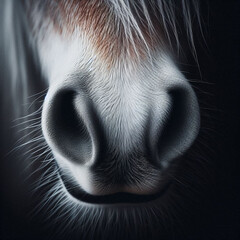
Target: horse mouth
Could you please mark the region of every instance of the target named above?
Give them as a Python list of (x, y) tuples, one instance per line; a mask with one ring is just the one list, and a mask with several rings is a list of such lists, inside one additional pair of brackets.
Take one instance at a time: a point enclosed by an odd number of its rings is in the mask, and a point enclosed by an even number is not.
[(84, 202), (90, 204), (110, 205), (129, 204), (138, 204), (152, 202), (158, 199), (164, 195), (170, 187), (172, 183), (171, 179), (157, 192), (153, 194), (144, 195), (124, 192), (119, 192), (110, 194), (102, 195), (93, 195), (86, 192), (79, 187), (74, 186), (74, 184), (63, 174), (61, 174), (61, 178), (65, 188), (70, 195), (80, 202)]

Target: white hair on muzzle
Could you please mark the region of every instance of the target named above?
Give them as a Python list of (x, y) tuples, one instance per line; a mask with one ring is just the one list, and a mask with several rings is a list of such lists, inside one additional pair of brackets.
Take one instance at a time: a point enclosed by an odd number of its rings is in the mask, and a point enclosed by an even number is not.
[[(1, 85), (2, 105), (6, 105), (3, 101), (11, 101), (12, 110), (15, 117), (18, 117), (26, 113), (24, 109), (28, 102), (28, 98), (31, 94), (31, 88), (41, 80), (41, 76), (36, 76), (36, 72), (41, 71), (39, 67), (35, 44), (31, 33), (29, 27), (27, 16), (27, 9), (33, 3), (39, 12), (44, 11), (44, 3), (56, 4), (55, 1), (44, 0), (32, 2), (28, 0), (23, 1), (5, 0), (0, 1), (0, 29), (2, 33), (0, 36), (0, 60), (1, 66), (0, 71)], [(152, 0), (148, 1), (144, 0), (133, 1), (129, 0), (105, 0), (104, 3), (110, 7), (124, 28), (124, 32), (130, 41), (136, 36), (144, 42), (147, 48), (147, 43), (144, 38), (140, 25), (140, 21), (144, 21), (150, 32), (155, 31), (152, 16), (158, 19), (161, 23), (166, 38), (170, 46), (174, 46), (173, 48), (180, 48), (179, 35), (179, 24), (177, 16), (181, 16), (184, 26), (185, 32), (188, 38), (193, 54), (195, 55), (194, 41), (193, 36), (193, 20), (196, 19), (200, 27), (199, 6), (199, 1), (195, 0), (188, 1), (188, 0), (175, 1), (171, 0)], [(69, 4), (75, 0), (70, 0)]]

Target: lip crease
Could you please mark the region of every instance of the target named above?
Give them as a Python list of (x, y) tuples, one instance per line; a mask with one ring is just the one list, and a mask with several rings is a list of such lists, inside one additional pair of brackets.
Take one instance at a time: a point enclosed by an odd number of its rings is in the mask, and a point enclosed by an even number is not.
[(165, 186), (158, 192), (153, 194), (145, 195), (136, 194), (123, 192), (120, 192), (112, 194), (102, 195), (92, 195), (87, 193), (79, 187), (80, 188), (73, 187), (73, 185), (67, 179), (63, 174), (61, 174), (61, 178), (66, 189), (72, 196), (80, 201), (93, 204), (114, 204), (129, 203), (133, 204), (150, 202), (155, 200), (161, 197), (167, 190), (170, 186), (171, 185), (171, 181), (165, 184)]

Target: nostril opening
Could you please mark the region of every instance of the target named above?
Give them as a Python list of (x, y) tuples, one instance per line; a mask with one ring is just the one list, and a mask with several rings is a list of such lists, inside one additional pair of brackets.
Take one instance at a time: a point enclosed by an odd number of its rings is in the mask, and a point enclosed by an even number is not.
[[(172, 106), (171, 104), (170, 110), (161, 134), (158, 141), (159, 146), (164, 149), (168, 146), (174, 146), (173, 142), (179, 141), (183, 131), (186, 131), (186, 125), (187, 111), (188, 106), (187, 105), (187, 100), (184, 92), (180, 90), (173, 90), (169, 92), (170, 97), (172, 101)], [(184, 141), (184, 139), (180, 140), (183, 141)]]
[[(92, 158), (93, 150), (93, 146), (92, 141), (89, 130), (86, 125), (84, 120), (87, 116), (82, 115), (76, 107), (75, 104), (76, 93), (73, 91), (66, 91), (62, 92), (59, 92), (54, 96), (53, 101), (48, 104), (50, 105), (47, 116), (48, 120), (46, 121), (47, 129), (47, 133), (46, 133), (49, 144), (53, 149), (55, 153), (60, 153), (63, 157), (68, 159), (77, 163), (84, 164)], [(81, 104), (87, 108), (87, 104)], [(83, 102), (85, 100), (82, 98)]]
[(197, 101), (194, 93), (191, 88), (179, 88), (181, 87), (169, 90), (170, 101), (170, 105), (168, 113), (158, 136), (156, 137), (158, 138), (153, 147), (154, 157), (160, 164), (161, 167), (167, 167), (170, 162), (174, 159), (180, 157), (192, 144), (194, 140), (198, 133), (199, 125), (199, 110)]

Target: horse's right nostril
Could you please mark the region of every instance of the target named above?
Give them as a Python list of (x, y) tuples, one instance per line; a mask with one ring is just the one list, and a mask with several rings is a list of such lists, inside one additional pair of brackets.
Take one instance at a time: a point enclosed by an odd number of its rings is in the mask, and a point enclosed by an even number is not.
[(100, 142), (99, 140), (101, 133), (100, 124), (98, 121), (92, 105), (90, 101), (85, 95), (84, 93), (79, 94), (71, 90), (64, 90), (56, 93), (47, 103), (47, 110), (43, 111), (43, 131), (48, 143), (53, 150), (55, 154), (57, 154), (71, 162), (82, 165), (87, 165), (93, 163), (96, 159), (99, 152), (99, 146)]
[[(174, 159), (181, 156), (191, 145), (196, 137), (198, 133), (199, 129), (199, 109), (197, 99), (194, 93), (192, 88), (188, 84), (184, 84), (169, 89), (168, 92), (170, 98), (169, 103), (168, 110), (165, 119), (161, 122), (160, 126), (155, 122), (157, 121), (152, 121), (152, 126), (149, 131), (150, 132), (148, 144), (150, 149), (149, 155), (163, 167), (167, 167), (170, 162)], [(156, 119), (157, 117), (153, 115), (152, 119)]]

